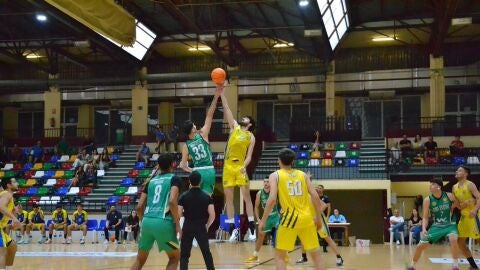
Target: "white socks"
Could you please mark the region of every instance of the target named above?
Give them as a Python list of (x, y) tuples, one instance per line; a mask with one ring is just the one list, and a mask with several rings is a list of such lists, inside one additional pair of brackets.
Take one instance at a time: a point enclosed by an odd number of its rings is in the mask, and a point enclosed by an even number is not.
[(234, 222), (234, 218), (230, 218), (232, 219), (226, 219), (225, 223), (226, 221), (227, 225), (228, 223), (233, 224)]
[(253, 216), (249, 216), (248, 219), (249, 222), (253, 222), (254, 221), (254, 217)]

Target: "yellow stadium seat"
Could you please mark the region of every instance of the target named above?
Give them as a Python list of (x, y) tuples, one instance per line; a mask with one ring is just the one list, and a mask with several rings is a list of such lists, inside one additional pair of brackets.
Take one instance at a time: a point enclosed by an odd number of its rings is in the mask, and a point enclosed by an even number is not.
[(71, 155), (69, 160), (67, 161), (71, 163), (72, 163), (76, 160), (77, 156), (78, 155)]
[(64, 174), (64, 171), (63, 170), (59, 170), (58, 172), (57, 170), (53, 178), (63, 178)]
[(35, 163), (33, 168), (31, 169), (34, 170), (42, 170), (43, 166), (43, 164), (41, 163)]
[(110, 146), (108, 148), (107, 146), (108, 153), (111, 154), (114, 152), (114, 147)]
[(25, 187), (31, 187), (36, 185), (37, 184), (37, 180), (35, 179), (28, 179), (26, 183), (25, 182)]
[(0, 178), (3, 178), (5, 176), (5, 172), (4, 171), (0, 171)]

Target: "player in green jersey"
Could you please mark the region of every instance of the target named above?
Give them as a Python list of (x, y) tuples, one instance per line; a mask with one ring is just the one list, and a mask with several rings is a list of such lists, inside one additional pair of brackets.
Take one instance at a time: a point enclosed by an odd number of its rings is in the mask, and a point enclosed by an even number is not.
[(181, 184), (181, 179), (172, 173), (173, 167), (173, 157), (169, 154), (161, 154), (158, 160), (160, 174), (153, 177), (146, 183), (137, 207), (137, 212), (142, 224), (139, 241), (137, 258), (130, 270), (137, 270), (142, 268), (148, 257), (149, 253), (155, 241), (160, 252), (165, 250), (169, 259), (166, 269), (169, 270), (177, 269), (180, 256), (177, 235), (181, 233), (179, 222), (179, 218), (177, 201)]
[[(208, 137), (212, 123), (213, 117), (221, 91), (223, 86), (218, 86), (212, 102), (207, 112), (204, 125), (201, 129), (197, 130), (196, 125), (190, 120), (185, 121), (182, 131), (189, 136), (182, 150), (182, 158), (180, 166), (183, 170), (189, 173), (195, 170), (199, 172), (201, 176), (201, 190), (212, 196), (214, 190), (216, 174), (213, 164), (211, 151), (210, 149)], [(188, 165), (188, 159), (189, 155), (192, 159), (194, 168), (190, 168)]]
[[(457, 226), (455, 221), (452, 217), (452, 206), (456, 208), (456, 200), (452, 193), (442, 192), (443, 183), (442, 179), (435, 178), (430, 181), (430, 195), (424, 199), (423, 206), (422, 236), (420, 242), (417, 247), (412, 261), (410, 267), (406, 268), (409, 270), (414, 270), (415, 266), (424, 250), (431, 244), (438, 241), (444, 237), (448, 237), (450, 245), (453, 262), (452, 270), (458, 270), (458, 263), (459, 249), (457, 241), (458, 235)], [(433, 223), (429, 230), (426, 229), (429, 222), (428, 219), (430, 215), (433, 219)]]
[[(253, 256), (250, 257), (244, 262), (249, 263), (255, 263), (259, 262), (258, 256), (258, 252), (259, 252), (263, 243), (265, 237), (267, 233), (271, 233), (273, 241), (275, 239), (274, 235), (279, 222), (280, 216), (278, 210), (278, 204), (272, 210), (268, 217), (267, 221), (263, 230), (258, 232), (258, 237), (256, 241), (255, 250), (253, 253)], [(257, 220), (260, 221), (261, 219), (259, 213), (259, 205), (263, 209), (265, 209), (267, 201), (269, 197), (270, 191), (270, 184), (268, 178), (264, 180), (264, 185), (263, 189), (259, 190), (256, 195), (254, 210)]]

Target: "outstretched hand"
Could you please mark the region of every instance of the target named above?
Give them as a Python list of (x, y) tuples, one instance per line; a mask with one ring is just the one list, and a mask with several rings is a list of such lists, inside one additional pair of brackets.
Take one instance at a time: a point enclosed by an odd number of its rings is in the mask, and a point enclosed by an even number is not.
[(216, 90), (215, 94), (216, 96), (220, 96), (222, 94), (225, 87), (223, 84), (217, 84), (216, 86)]

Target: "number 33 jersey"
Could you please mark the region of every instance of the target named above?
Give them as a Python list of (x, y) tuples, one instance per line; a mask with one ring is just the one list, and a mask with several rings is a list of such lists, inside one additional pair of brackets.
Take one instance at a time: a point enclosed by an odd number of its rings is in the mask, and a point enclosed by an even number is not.
[(212, 157), (211, 151), (209, 145), (203, 138), (200, 134), (196, 133), (194, 139), (190, 140), (187, 140), (186, 143), (188, 150), (189, 154), (192, 158), (194, 166), (195, 167), (213, 166)]
[(307, 186), (305, 173), (299, 170), (294, 169), (288, 170), (281, 169), (276, 172), (278, 175), (278, 196), (281, 208), (281, 213), (280, 226), (291, 228), (302, 228), (314, 225), (314, 215), (312, 211), (311, 201)]

